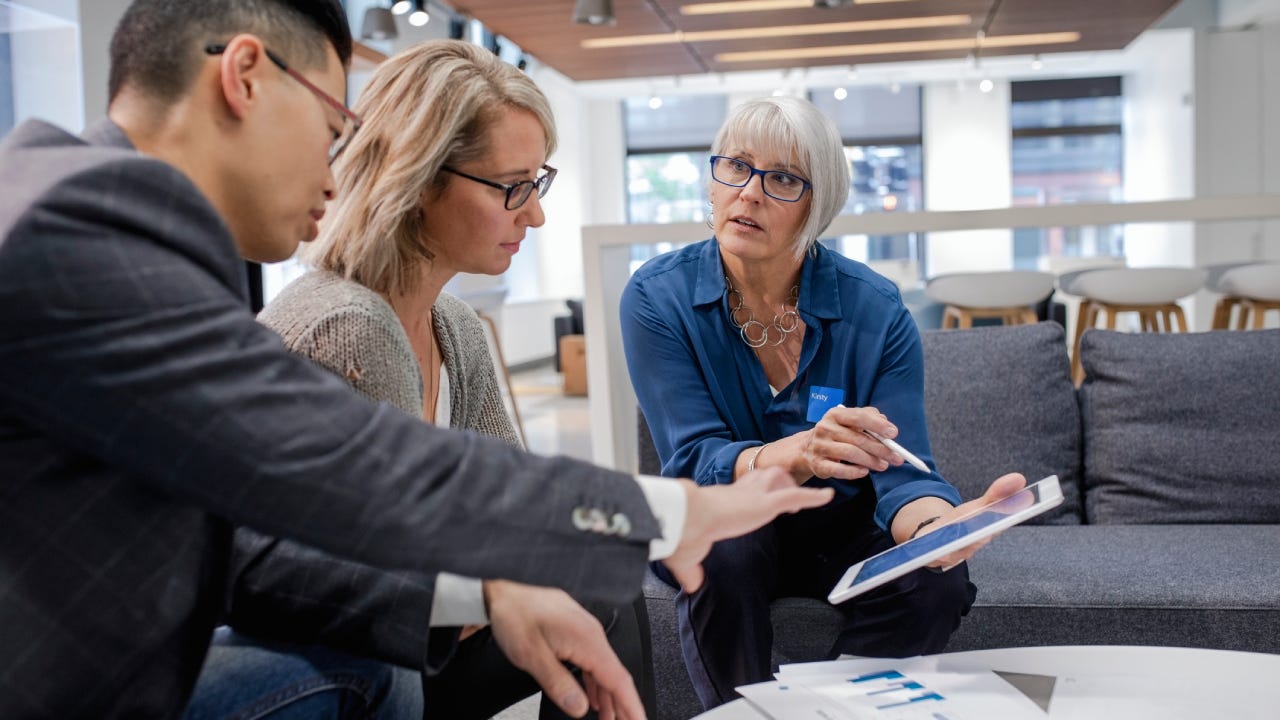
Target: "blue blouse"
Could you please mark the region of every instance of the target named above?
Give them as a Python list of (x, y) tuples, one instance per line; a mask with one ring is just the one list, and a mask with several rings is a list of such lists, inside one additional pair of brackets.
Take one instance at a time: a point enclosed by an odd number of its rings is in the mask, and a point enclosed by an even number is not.
[(849, 407), (874, 406), (899, 428), (897, 440), (935, 470), (929, 476), (906, 464), (853, 481), (811, 479), (809, 485), (835, 487), (839, 503), (866, 492), (876, 493), (875, 522), (886, 531), (900, 507), (922, 497), (935, 496), (959, 505), (959, 493), (937, 473), (929, 445), (923, 401), (923, 354), (917, 329), (894, 284), (863, 265), (818, 245), (803, 261), (797, 309), (806, 326), (796, 378), (773, 396), (760, 362), (730, 322), (723, 267), (717, 242), (713, 238), (652, 259), (632, 276), (621, 298), (621, 325), (627, 363), (637, 398), (652, 432), (664, 476), (690, 477), (702, 485), (732, 482), (735, 460), (743, 450), (812, 428), (826, 409), (840, 402)]

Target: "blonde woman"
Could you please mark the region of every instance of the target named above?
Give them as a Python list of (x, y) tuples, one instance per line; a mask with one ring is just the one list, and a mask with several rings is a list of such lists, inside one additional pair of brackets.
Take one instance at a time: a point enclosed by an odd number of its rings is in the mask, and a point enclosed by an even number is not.
[[(290, 349), (321, 364), (362, 393), (429, 422), (491, 435), (519, 444), (501, 399), (482, 327), (473, 310), (441, 289), (458, 272), (498, 275), (506, 270), (529, 228), (544, 224), (540, 198), (550, 189), (557, 170), (545, 164), (557, 141), (548, 100), (525, 75), (481, 48), (456, 40), (423, 43), (382, 63), (364, 89), (355, 110), (364, 124), (333, 165), (338, 187), (316, 240), (303, 250), (302, 259), (316, 269), (289, 285), (260, 315), (260, 321), (279, 332)], [(254, 656), (256, 679), (317, 650), (266, 645), (256, 638), (305, 637), (382, 664), (346, 672), (393, 683), (381, 717), (412, 715), (422, 706), (426, 717), (485, 718), (538, 690), (539, 683), (504, 657), (521, 640), (501, 631), (509, 610), (542, 612), (601, 627), (652, 712), (653, 696), (644, 605), (592, 608), (595, 620), (562, 591), (449, 576), (392, 575), (240, 529), (231, 621), (237, 632), (224, 631), (210, 658), (224, 684), (242, 681), (226, 668)], [(542, 669), (542, 717), (579, 716), (584, 709), (566, 669)], [(642, 713), (636, 693), (608, 693), (590, 676), (583, 678), (589, 698), (602, 717), (635, 717)], [(422, 673), (421, 697), (393, 666)]]

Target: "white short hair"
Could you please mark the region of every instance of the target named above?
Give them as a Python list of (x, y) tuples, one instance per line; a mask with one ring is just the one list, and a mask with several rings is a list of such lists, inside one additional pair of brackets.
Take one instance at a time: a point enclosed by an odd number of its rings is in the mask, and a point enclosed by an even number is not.
[(731, 147), (748, 146), (763, 151), (772, 151), (783, 157), (812, 184), (810, 204), (808, 215), (796, 238), (796, 253), (799, 257), (812, 246), (845, 204), (850, 189), (851, 169), (844, 153), (842, 139), (833, 121), (809, 101), (788, 96), (752, 99), (733, 109), (718, 132), (712, 147), (712, 154), (723, 154)]

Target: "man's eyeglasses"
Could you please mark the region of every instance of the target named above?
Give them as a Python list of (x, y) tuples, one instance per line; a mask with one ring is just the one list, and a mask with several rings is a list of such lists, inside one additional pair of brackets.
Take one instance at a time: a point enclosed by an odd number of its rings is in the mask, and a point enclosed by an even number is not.
[[(334, 138), (329, 149), (328, 160), (331, 165), (350, 142), (362, 124), (361, 119), (344, 105), (314, 84), (298, 72), (287, 65), (284, 60), (270, 50), (264, 48), (265, 54), (273, 64), (311, 91), (321, 100), (339, 112), (342, 118), (342, 130)], [(226, 44), (210, 44), (205, 47), (205, 52), (209, 55), (219, 55), (226, 51)]]
[(786, 202), (797, 202), (803, 197), (804, 193), (812, 187), (811, 183), (796, 175), (776, 170), (759, 170), (740, 160), (724, 156), (712, 156), (710, 160), (713, 179), (723, 184), (735, 187), (745, 187), (755, 175), (761, 176), (763, 192), (774, 199)]
[(544, 197), (557, 174), (558, 170), (548, 165), (543, 165), (544, 174), (533, 180), (526, 180), (511, 184), (505, 184), (468, 174), (447, 166), (441, 166), (442, 170), (497, 189), (502, 190), (506, 193), (504, 207), (508, 210), (515, 210), (521, 207), (528, 199), (536, 188), (539, 199)]

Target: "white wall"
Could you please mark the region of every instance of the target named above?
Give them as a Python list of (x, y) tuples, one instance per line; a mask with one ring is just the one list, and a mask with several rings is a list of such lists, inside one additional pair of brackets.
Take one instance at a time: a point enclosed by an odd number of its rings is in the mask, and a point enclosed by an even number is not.
[(42, 119), (73, 132), (79, 132), (85, 123), (80, 82), (79, 33), (75, 25), (61, 24), (35, 29), (18, 31), (10, 35), (10, 50), (13, 67), (21, 70), (14, 72), (12, 81), (14, 121), (15, 126), (30, 118)]
[[(1008, 207), (1011, 197), (1010, 83), (999, 79), (989, 93), (980, 92), (975, 83), (931, 83), (925, 87), (923, 102), (924, 199), (927, 211), (962, 210)], [(938, 233), (929, 234), (926, 276), (960, 271), (1007, 269), (1012, 267), (1012, 233), (1008, 230)]]
[[(1133, 69), (1123, 75), (1124, 109), (1124, 198), (1128, 202), (1189, 198), (1195, 195), (1195, 69), (1196, 34), (1186, 29), (1147, 31), (1129, 47)], [(1125, 247), (1128, 264), (1135, 266), (1194, 265), (1192, 225), (1184, 224), (1130, 225), (1125, 228)]]
[(39, 118), (76, 132), (83, 128), (84, 118), (81, 76), (79, 18), (79, 0), (22, 0), (9, 10), (12, 65), (15, 69), (12, 87), (13, 92), (15, 125), (29, 118)]

